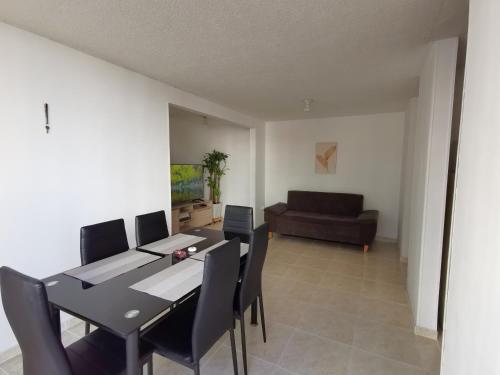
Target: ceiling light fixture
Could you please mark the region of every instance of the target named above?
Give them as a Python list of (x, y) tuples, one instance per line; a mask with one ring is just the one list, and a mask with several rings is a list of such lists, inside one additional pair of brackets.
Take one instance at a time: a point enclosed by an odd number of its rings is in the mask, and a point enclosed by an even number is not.
[(303, 100), (304, 106), (304, 112), (310, 112), (311, 110), (311, 105), (313, 101), (313, 99), (305, 99)]

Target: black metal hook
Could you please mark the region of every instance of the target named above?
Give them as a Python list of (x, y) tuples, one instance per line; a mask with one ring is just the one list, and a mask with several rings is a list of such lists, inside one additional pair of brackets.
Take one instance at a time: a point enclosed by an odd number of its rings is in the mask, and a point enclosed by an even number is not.
[(48, 134), (50, 130), (49, 121), (49, 110), (48, 103), (46, 103), (44, 104), (45, 118), (45, 125), (46, 133)]

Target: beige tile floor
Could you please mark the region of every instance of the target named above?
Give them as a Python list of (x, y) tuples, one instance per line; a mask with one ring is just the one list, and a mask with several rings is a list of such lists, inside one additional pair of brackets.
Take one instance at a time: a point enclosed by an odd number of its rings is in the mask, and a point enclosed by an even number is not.
[[(435, 341), (415, 336), (412, 332), (412, 320), (405, 288), (406, 266), (400, 263), (397, 245), (379, 242), (373, 245), (369, 253), (364, 255), (359, 247), (280, 236), (271, 239), (263, 276), (263, 291), (269, 342), (263, 344), (260, 327), (248, 326), (247, 341), (250, 374), (298, 375), (439, 375), (440, 349)], [(202, 375), (232, 375), (232, 364), (228, 337), (223, 337), (202, 360)], [(155, 374), (192, 374), (189, 370), (160, 357), (154, 356)], [(0, 365), (0, 374), (16, 375), (22, 373), (21, 358), (17, 357)], [(67, 345), (83, 335), (83, 325), (79, 324), (63, 333), (63, 341)], [(239, 332), (237, 328), (237, 346), (240, 347)], [(242, 360), (239, 352), (240, 369)]]

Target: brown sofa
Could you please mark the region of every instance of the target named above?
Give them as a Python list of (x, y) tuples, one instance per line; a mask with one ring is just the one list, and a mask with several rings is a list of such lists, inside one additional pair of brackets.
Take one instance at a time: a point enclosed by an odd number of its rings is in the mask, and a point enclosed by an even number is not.
[(278, 203), (265, 209), (265, 219), (269, 224), (270, 236), (275, 232), (281, 234), (297, 236), (362, 245), (366, 253), (375, 236), (377, 228), (378, 211), (373, 210), (363, 211), (363, 195), (339, 193), (296, 191), (288, 191), (288, 203)]

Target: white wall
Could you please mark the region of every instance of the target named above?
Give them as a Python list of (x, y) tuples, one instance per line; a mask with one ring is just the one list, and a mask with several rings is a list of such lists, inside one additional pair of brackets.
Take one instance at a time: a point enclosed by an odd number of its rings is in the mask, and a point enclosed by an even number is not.
[(461, 126), (459, 140), (456, 185), (451, 240), (449, 276), (443, 339), (442, 375), (500, 374), (500, 297), (500, 248), (499, 244), (500, 228), (500, 200), (498, 196), (500, 189), (500, 150), (498, 146), (500, 139), (500, 72), (499, 68), (500, 46), (498, 42), (500, 5), (499, 0), (478, 0), (470, 2), (468, 38)]
[(257, 127), (252, 129), (251, 130), (251, 135), (252, 143), (251, 151), (256, 153), (251, 157), (251, 161), (255, 160), (255, 164), (253, 164), (253, 169), (257, 172), (255, 175), (255, 207), (258, 208), (254, 211), (255, 217), (255, 226), (260, 225), (264, 223), (264, 213), (266, 194), (266, 177), (265, 173), (267, 160), (266, 142), (267, 144), (266, 135), (266, 131), (265, 127)]
[[(229, 154), (227, 165), (228, 169), (221, 181), (221, 189), (222, 193), (221, 200), (224, 204), (251, 205), (253, 201), (251, 194), (250, 169), (251, 165), (250, 158), (250, 129), (234, 125), (227, 122), (212, 118), (207, 118), (206, 123), (201, 116), (184, 112), (170, 117), (171, 163), (191, 163), (200, 164), (205, 153), (209, 152), (215, 149)], [(206, 198), (208, 198), (209, 189), (205, 188)]]
[(412, 190), (413, 164), (415, 157), (415, 136), (417, 116), (418, 98), (412, 98), (409, 102), (405, 118), (405, 129), (403, 151), (402, 178), (401, 185), (399, 224), (399, 234), (398, 239), (400, 251), (400, 256), (404, 259), (408, 257), (408, 252), (410, 232), (410, 225), (409, 220), (411, 213)]
[(434, 42), (430, 44), (427, 56), (421, 72), (416, 126), (414, 138), (414, 151), (409, 225), (410, 231), (408, 253), (408, 272), (407, 287), (416, 326), (416, 332), (423, 334), (435, 336), (437, 332), (438, 303), (444, 220), (452, 112), (458, 39), (454, 38)]
[[(224, 107), (32, 34), (4, 24), (0, 23), (0, 157), (1, 162), (0, 199), (0, 242), (4, 245), (0, 251), (0, 265), (7, 265), (36, 277), (45, 277), (79, 264), (79, 228), (83, 225), (120, 217), (125, 218), (130, 245), (134, 245), (133, 219), (136, 214), (164, 208), (169, 216), (169, 168), (168, 102), (263, 131), (264, 126), (262, 122)], [(0, 308), (0, 352), (14, 345), (15, 340)], [(48, 136), (44, 131), (43, 102), (50, 103), (51, 132)], [(263, 176), (265, 170), (257, 169), (254, 175)]]
[[(364, 209), (378, 209), (380, 213), (377, 235), (385, 238), (396, 239), (398, 234), (399, 199), (404, 125), (404, 113), (389, 113), (370, 115), (266, 123), (266, 206), (282, 201), (286, 203), (287, 191), (295, 189), (302, 190), (357, 193), (364, 195)], [(315, 174), (314, 169), (315, 143), (329, 141), (338, 142), (337, 171), (333, 175)]]

